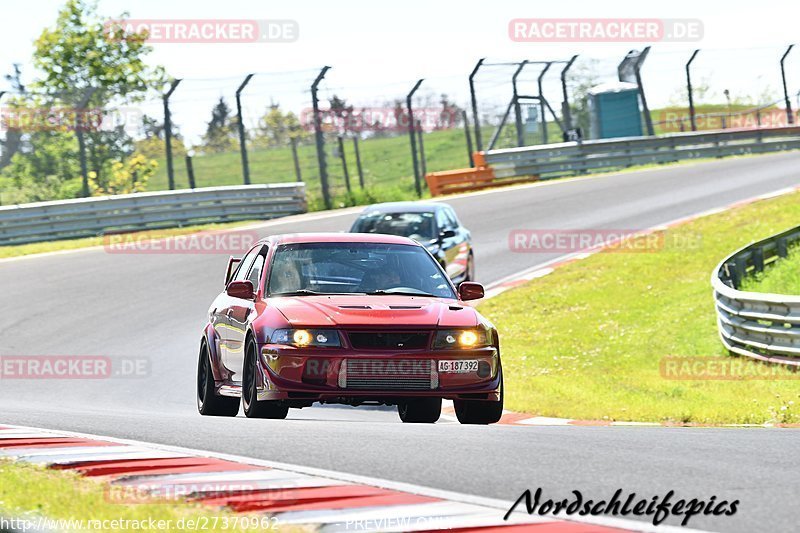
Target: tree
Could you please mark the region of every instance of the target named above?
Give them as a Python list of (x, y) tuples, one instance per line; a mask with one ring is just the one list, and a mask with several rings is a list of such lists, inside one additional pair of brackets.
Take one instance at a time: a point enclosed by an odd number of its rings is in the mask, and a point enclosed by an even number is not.
[(238, 138), (236, 133), (237, 125), (237, 119), (231, 116), (231, 110), (221, 96), (216, 105), (213, 107), (211, 119), (208, 123), (206, 132), (203, 137), (203, 147), (204, 151), (212, 153), (217, 153), (235, 150), (238, 142)]
[[(6, 133), (5, 140), (0, 140), (0, 170), (9, 165), (13, 156), (20, 150), (22, 143), (22, 132), (18, 130), (6, 128)], [(23, 97), (26, 95), (26, 88), (21, 79), (21, 64), (13, 64), (13, 74), (6, 74), (5, 78), (11, 86), (12, 91)]]
[(140, 154), (123, 161), (113, 161), (108, 177), (104, 179), (93, 173), (90, 178), (92, 196), (135, 193), (145, 190), (148, 179), (152, 176), (158, 167), (157, 162)]
[(259, 121), (259, 125), (253, 140), (254, 145), (262, 147), (270, 147), (285, 146), (292, 138), (296, 141), (303, 141), (307, 139), (310, 134), (303, 126), (297, 116), (292, 111), (284, 113), (280, 108), (280, 104), (271, 104), (269, 108)]
[[(82, 0), (68, 0), (59, 13), (55, 27), (44, 29), (34, 44), (33, 64), (42, 76), (30, 85), (42, 96), (41, 106), (92, 109), (103, 110), (110, 104), (128, 104), (142, 100), (150, 86), (164, 82), (163, 68), (148, 66), (143, 59), (153, 50), (146, 43), (147, 33), (131, 33), (111, 24), (112, 32), (104, 25), (107, 18), (100, 15), (94, 2)], [(130, 155), (134, 147), (122, 128), (108, 130), (86, 128), (82, 131), (89, 154), (90, 170), (100, 176), (110, 169), (112, 162)], [(33, 136), (30, 143), (46, 142), (49, 137)], [(89, 183), (84, 181), (83, 188), (88, 191)], [(39, 176), (30, 174), (29, 179), (36, 180)], [(78, 116), (83, 116), (83, 112), (79, 109)]]

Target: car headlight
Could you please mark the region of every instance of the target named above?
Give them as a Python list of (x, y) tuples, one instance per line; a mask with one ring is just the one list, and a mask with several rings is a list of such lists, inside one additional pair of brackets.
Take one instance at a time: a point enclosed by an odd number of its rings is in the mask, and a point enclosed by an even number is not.
[(469, 349), (486, 347), (491, 345), (491, 341), (489, 333), (485, 330), (481, 329), (460, 329), (456, 330), (445, 330), (437, 331), (433, 345), (434, 349)]
[(282, 344), (303, 347), (309, 346), (320, 347), (340, 347), (341, 345), (339, 334), (337, 330), (323, 329), (280, 329), (274, 331), (270, 338), (270, 344)]

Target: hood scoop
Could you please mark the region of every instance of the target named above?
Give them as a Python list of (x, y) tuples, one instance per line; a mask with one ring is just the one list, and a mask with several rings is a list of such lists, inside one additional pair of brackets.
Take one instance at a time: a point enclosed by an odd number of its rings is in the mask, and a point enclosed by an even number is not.
[(422, 307), (423, 306), (402, 305), (390, 305), (389, 308), (393, 310), (408, 310), (421, 309)]
[(339, 308), (342, 309), (360, 309), (364, 310), (367, 309), (371, 309), (371, 307), (367, 305), (340, 305)]

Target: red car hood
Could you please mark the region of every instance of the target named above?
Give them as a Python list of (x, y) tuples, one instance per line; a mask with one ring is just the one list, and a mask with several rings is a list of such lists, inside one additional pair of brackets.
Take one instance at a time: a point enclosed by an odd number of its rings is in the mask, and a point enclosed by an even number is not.
[(268, 305), (276, 307), (286, 318), (292, 326), (315, 327), (381, 326), (418, 327), (473, 327), (479, 324), (477, 312), (472, 308), (453, 300), (443, 300), (427, 297), (391, 296), (336, 296), (310, 296), (271, 298)]

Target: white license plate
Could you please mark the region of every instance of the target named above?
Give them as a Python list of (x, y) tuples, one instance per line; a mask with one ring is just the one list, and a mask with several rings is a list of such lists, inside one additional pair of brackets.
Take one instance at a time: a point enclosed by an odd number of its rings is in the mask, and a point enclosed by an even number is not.
[(438, 371), (441, 373), (462, 373), (477, 372), (478, 368), (478, 360), (440, 360), (438, 363)]

